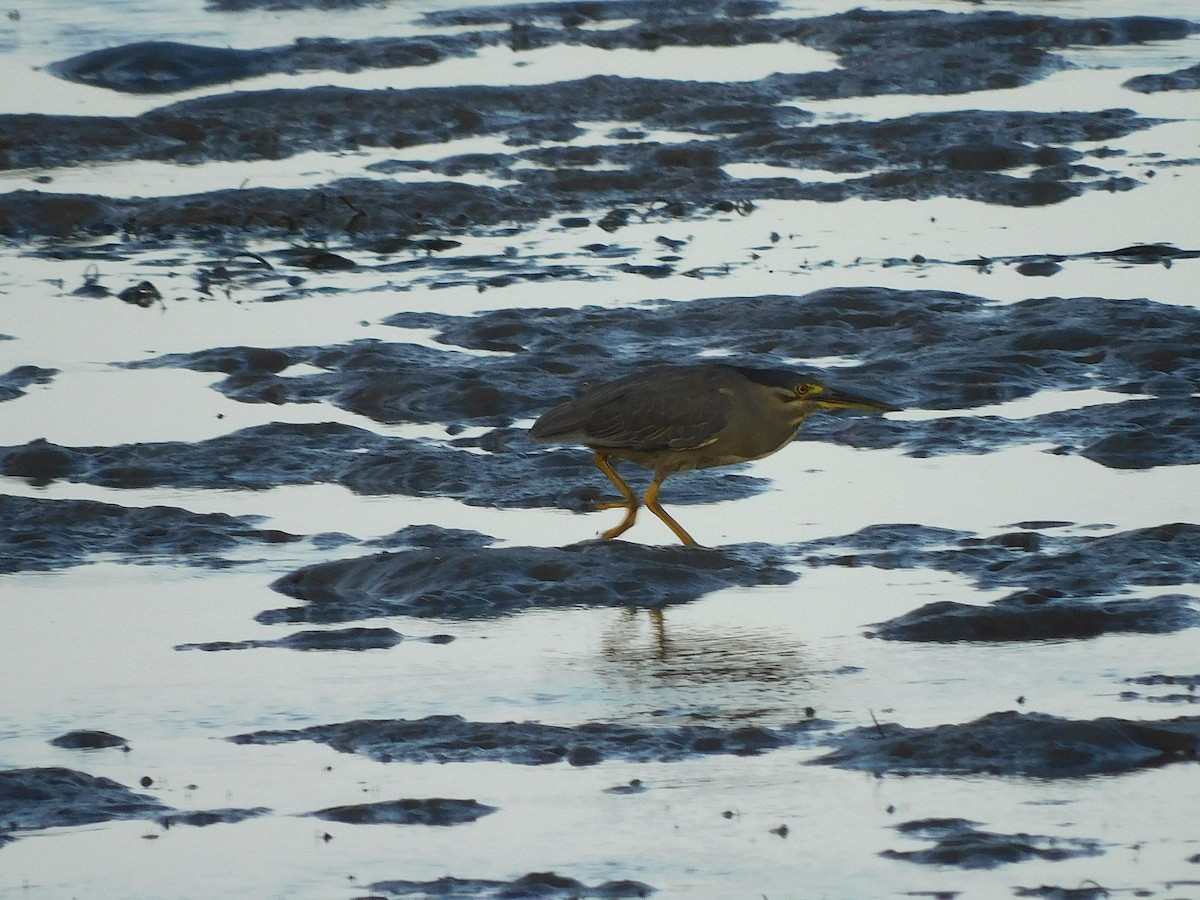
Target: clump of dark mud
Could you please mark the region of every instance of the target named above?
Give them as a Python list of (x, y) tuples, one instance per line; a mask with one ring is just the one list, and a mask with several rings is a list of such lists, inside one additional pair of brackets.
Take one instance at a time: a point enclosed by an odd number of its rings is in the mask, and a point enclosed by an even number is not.
[(592, 887), (578, 880), (549, 872), (527, 874), (513, 881), (502, 881), (482, 879), (466, 879), (447, 876), (431, 882), (419, 882), (400, 880), (379, 881), (369, 885), (370, 891), (391, 896), (450, 897), (484, 900), (505, 900), (509, 898), (546, 898), (550, 900), (620, 900), (649, 897), (657, 889), (641, 882), (629, 880), (609, 881)]
[(527, 609), (575, 606), (660, 607), (687, 602), (724, 587), (791, 583), (797, 575), (782, 567), (779, 554), (766, 545), (746, 545), (715, 550), (670, 546), (660, 547), (615, 541), (583, 543), (560, 548), (514, 546), (497, 548), (455, 547), (422, 548), (315, 564), (290, 573), (271, 584), (280, 593), (307, 601), (305, 606), (262, 612), (255, 618), (266, 625), (287, 622), (340, 622), (389, 615), (460, 618), (504, 616)]
[[(24, 395), (28, 386), (35, 384), (48, 384), (58, 373), (58, 369), (46, 368), (30, 365), (17, 367), (4, 374), (0, 375), (0, 401), (11, 400)], [(5, 336), (0, 335), (0, 340)]]
[(0, 494), (0, 572), (47, 570), (82, 564), (95, 554), (115, 554), (133, 562), (169, 562), (187, 565), (221, 566), (229, 563), (219, 554), (245, 545), (266, 545), (299, 540), (297, 536), (278, 531), (254, 528), (251, 519), (223, 514), (198, 514), (172, 507), (158, 506), (135, 508), (84, 500), (49, 500)]
[(414, 824), (438, 826), (449, 826), (471, 822), (496, 811), (497, 808), (466, 799), (430, 798), (426, 799), (406, 799), (340, 806), (323, 809), (309, 814), (317, 818), (349, 824)]
[(954, 866), (966, 869), (983, 869), (1030, 859), (1057, 861), (1076, 857), (1101, 855), (1104, 851), (1098, 841), (1074, 838), (1056, 838), (1025, 834), (1001, 834), (978, 830), (978, 823), (960, 819), (926, 819), (903, 823), (895, 827), (902, 835), (935, 841), (934, 846), (927, 849), (907, 851), (885, 850), (881, 855), (888, 858), (930, 865)]
[(1034, 530), (1019, 530), (986, 538), (918, 525), (874, 525), (852, 535), (817, 540), (792, 547), (794, 557), (808, 565), (871, 566), (879, 568), (926, 568), (963, 574), (985, 589), (1008, 586), (1021, 589), (991, 604), (975, 606), (948, 601), (937, 602), (876, 626), (875, 635), (894, 640), (945, 641), (1047, 640), (1091, 637), (1109, 632), (1164, 633), (1200, 625), (1200, 616), (1193, 597), (1171, 594), (1141, 599), (1116, 598), (1130, 586), (1188, 584), (1200, 578), (1200, 527), (1184, 522), (1097, 536), (1048, 535)]
[[(1177, 703), (1190, 705), (1200, 703), (1200, 696), (1197, 692), (1197, 688), (1200, 684), (1200, 675), (1170, 675), (1158, 673), (1150, 675), (1126, 678), (1125, 683), (1149, 687), (1168, 688), (1168, 693), (1145, 694), (1139, 691), (1127, 690), (1121, 692), (1121, 700), (1142, 700), (1155, 703)], [(1176, 689), (1183, 688), (1182, 692)], [(1169, 690), (1176, 687), (1174, 691)]]
[(1195, 90), (1200, 89), (1200, 63), (1174, 72), (1149, 74), (1134, 77), (1124, 83), (1123, 87), (1143, 93), (1153, 93), (1167, 91)]
[(625, 796), (634, 795), (646, 792), (648, 788), (644, 782), (640, 779), (635, 778), (626, 783), (617, 785), (604, 789), (605, 793), (616, 795)]
[(165, 829), (179, 824), (200, 827), (220, 823), (233, 823), (269, 813), (266, 808), (187, 811), (175, 810), (152, 797), (134, 792), (113, 780), (59, 767), (0, 770), (0, 846), (25, 833), (51, 828), (78, 826), (110, 821), (137, 819), (155, 821)]
[(206, 827), (216, 824), (231, 824), (268, 814), (272, 811), (264, 806), (254, 808), (225, 808), (210, 810), (186, 811), (176, 811), (157, 817), (158, 823), (167, 829), (179, 825), (195, 827)]
[(237, 744), (274, 744), (305, 740), (325, 744), (340, 752), (361, 754), (382, 762), (442, 762), (500, 761), (524, 765), (545, 765), (564, 761), (574, 766), (589, 766), (606, 760), (647, 761), (673, 761), (715, 754), (753, 755), (806, 741), (812, 732), (829, 727), (823, 720), (808, 719), (775, 730), (755, 725), (729, 729), (705, 725), (648, 727), (619, 723), (594, 722), (572, 727), (547, 725), (534, 722), (471, 722), (460, 716), (442, 715), (416, 720), (362, 720), (291, 730), (267, 730), (236, 735), (229, 739)]
[[(1037, 887), (1014, 887), (1013, 896), (1024, 898), (1044, 898), (1044, 900), (1108, 900), (1116, 891), (1105, 887), (1095, 882), (1089, 882), (1077, 887), (1062, 887), (1047, 885), (1041, 885)], [(1151, 895), (1151, 890), (1134, 890), (1139, 895)]]
[(675, 3), (665, 4), (649, 0), (616, 0), (600, 3), (571, 0), (551, 0), (547, 2), (499, 4), (495, 6), (480, 5), (432, 10), (422, 13), (422, 21), (435, 27), (526, 24), (541, 24), (560, 25), (566, 28), (579, 28), (589, 23), (635, 20), (658, 26), (674, 24), (680, 20), (703, 21), (711, 18), (723, 23), (728, 19), (742, 19), (777, 14), (781, 8), (777, 0), (679, 0)]
[(90, 750), (120, 747), (129, 750), (127, 739), (102, 730), (73, 730), (51, 740), (51, 744), (61, 748)]
[(1035, 277), (1049, 277), (1064, 269), (1061, 263), (1085, 261), (1109, 261), (1124, 265), (1159, 265), (1170, 267), (1175, 260), (1190, 260), (1200, 257), (1200, 250), (1179, 248), (1167, 243), (1144, 243), (1128, 245), (1110, 250), (1088, 251), (1072, 254), (1047, 252), (1041, 253), (948, 261), (942, 260), (930, 260), (922, 257), (917, 261), (923, 265), (930, 262), (939, 262), (975, 268), (985, 273), (1000, 265), (1013, 265), (1020, 274)]
[(1081, 598), (1051, 597), (1035, 592), (1020, 592), (982, 606), (946, 601), (930, 604), (881, 624), (872, 634), (885, 639), (928, 642), (1057, 640), (1086, 638), (1113, 633), (1169, 633), (1200, 625), (1200, 613), (1194, 607), (1195, 598), (1183, 595), (1166, 595), (1150, 598), (1122, 599), (1099, 602)]
[[(799, 97), (827, 98), (895, 93), (952, 93), (1013, 87), (1036, 80), (1066, 65), (1050, 50), (1082, 45), (1112, 45), (1187, 38), (1194, 26), (1184, 20), (1146, 17), (1064, 19), (989, 11), (955, 15), (933, 11), (869, 12), (864, 10), (807, 19), (784, 19), (774, 3), (666, 4), (618, 2), (530, 4), (436, 11), (425, 13), (422, 23), (433, 27), (458, 26), (457, 32), (353, 41), (303, 40), (288, 46), (242, 50), (147, 42), (95, 51), (54, 64), (52, 71), (63, 78), (128, 92), (169, 92), (275, 72), (392, 68), (432, 64), (448, 57), (473, 55), (484, 47), (507, 46), (519, 53), (563, 45), (618, 49), (651, 50), (669, 46), (748, 46), (786, 42), (805, 45), (837, 54), (838, 65), (822, 72), (773, 76)], [(588, 22), (633, 19), (633, 23), (599, 29), (578, 27)], [(464, 31), (469, 26), (508, 26), (488, 31)]]
[(206, 10), (216, 12), (232, 12), (237, 13), (255, 10), (262, 10), (275, 12), (309, 10), (338, 11), (380, 6), (379, 0), (209, 0), (205, 5)]
[(12, 839), (15, 833), (57, 827), (75, 826), (122, 819), (153, 819), (169, 811), (168, 807), (152, 797), (136, 793), (113, 780), (59, 767), (0, 770), (0, 844)]
[(1072, 720), (1038, 713), (997, 712), (967, 723), (913, 729), (894, 724), (856, 728), (833, 737), (839, 748), (814, 762), (880, 773), (1022, 775), (1048, 779), (1122, 773), (1182, 761), (1194, 761), (1200, 739), (1200, 716), (1158, 721), (1132, 721), (1115, 718)]
[(91, 51), (51, 65), (48, 70), (64, 79), (90, 85), (102, 86), (131, 93), (160, 93), (235, 81), (269, 72), (270, 54), (262, 51), (198, 46), (168, 41), (148, 41)]
[(297, 632), (279, 639), (255, 639), (239, 641), (219, 641), (176, 645), (175, 650), (220, 651), (265, 648), (276, 648), (309, 651), (390, 649), (403, 641), (405, 637), (391, 628), (381, 627), (374, 628), (359, 627), (355, 628), (328, 630), (312, 630)]

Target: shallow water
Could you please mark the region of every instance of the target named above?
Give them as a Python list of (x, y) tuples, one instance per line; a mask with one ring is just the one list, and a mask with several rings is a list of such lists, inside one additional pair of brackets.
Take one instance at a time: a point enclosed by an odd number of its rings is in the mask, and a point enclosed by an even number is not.
[[(465, 18), (450, 1), (228, 13), (196, 3), (78, 4), (54, 0), (0, 24), (0, 114), (0, 591), (0, 894), (33, 897), (661, 896), (665, 897), (1196, 896), (1200, 879), (1192, 797), (1197, 742), (1195, 625), (1200, 607), (1198, 328), (1200, 90), (1136, 91), (1127, 81), (1194, 65), (1200, 24), (1190, 3), (1143, 4), (1138, 16), (1191, 19), (1172, 37), (1127, 41), (1116, 24), (1055, 44), (1046, 21), (1008, 58), (995, 18), (944, 41), (920, 10), (1083, 19), (1127, 15), (1116, 2), (874, 5), (898, 17), (877, 28), (843, 2), (745, 6), (782, 24), (828, 16), (821, 37), (760, 43), (752, 15), (711, 21), (702, 4), (664, 24), (639, 4), (572, 26), (572, 3), (546, 16), (492, 4)], [(533, 447), (520, 432), (582, 382), (661, 357), (805, 367), (905, 408), (886, 416), (813, 419), (783, 452), (742, 468), (672, 478), (663, 501), (708, 550), (688, 551), (647, 514), (618, 543), (593, 544), (618, 512), (586, 512), (607, 490), (585, 452)], [(157, 93), (129, 93), (57, 78), (47, 67), (89, 51), (152, 39), (251, 50), (311, 38), (470, 38), (428, 66), (345, 65), (357, 42), (321, 66)], [(331, 806), (472, 798), (497, 810), (461, 824), (350, 824), (310, 816)], [(872, 636), (938, 603), (974, 624), (973, 640), (951, 639), (936, 620), (910, 640)], [(81, 729), (118, 735), (113, 748), (68, 749), (49, 742)], [(958, 88), (957, 52), (974, 53), (991, 82)], [(147, 280), (162, 296), (143, 305), (117, 295)], [(542, 90), (533, 105), (475, 86)], [(616, 79), (559, 86), (594, 74), (646, 79), (635, 92)], [(103, 129), (138, 116), (128, 141)]]

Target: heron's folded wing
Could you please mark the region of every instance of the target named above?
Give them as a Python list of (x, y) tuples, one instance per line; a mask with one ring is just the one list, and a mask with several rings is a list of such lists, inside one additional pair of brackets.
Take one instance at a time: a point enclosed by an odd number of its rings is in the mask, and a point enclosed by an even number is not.
[(587, 398), (591, 408), (584, 427), (590, 446), (644, 451), (697, 449), (714, 441), (729, 417), (729, 397), (714, 387), (698, 387), (694, 380), (683, 382), (669, 374), (654, 382), (624, 386), (617, 384), (607, 386), (615, 389), (608, 396), (601, 389)]

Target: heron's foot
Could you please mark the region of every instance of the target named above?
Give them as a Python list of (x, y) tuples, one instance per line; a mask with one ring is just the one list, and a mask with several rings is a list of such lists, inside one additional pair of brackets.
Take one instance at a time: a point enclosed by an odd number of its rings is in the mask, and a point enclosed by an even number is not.
[(612, 539), (622, 534), (630, 528), (635, 523), (638, 506), (636, 503), (618, 502), (610, 502), (602, 506), (598, 505), (596, 509), (622, 508), (626, 509), (626, 514), (619, 524), (601, 533), (601, 539)]

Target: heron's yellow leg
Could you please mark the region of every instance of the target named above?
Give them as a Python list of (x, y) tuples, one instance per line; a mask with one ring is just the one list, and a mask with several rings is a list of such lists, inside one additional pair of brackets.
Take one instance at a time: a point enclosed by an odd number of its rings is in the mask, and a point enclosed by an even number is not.
[(656, 473), (643, 498), (646, 507), (668, 526), (686, 546), (698, 546), (697, 542), (664, 510), (658, 502), (659, 491), (667, 473), (660, 474)]
[(620, 501), (597, 503), (596, 509), (601, 510), (615, 508), (625, 508), (626, 514), (622, 521), (616, 526), (602, 533), (601, 538), (606, 539), (615, 538), (630, 528), (634, 523), (638, 506), (638, 499), (630, 487), (618, 474), (608, 461), (608, 456), (597, 450), (594, 454), (594, 460), (596, 465), (615, 486), (624, 499)]

